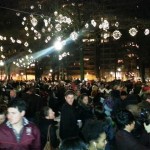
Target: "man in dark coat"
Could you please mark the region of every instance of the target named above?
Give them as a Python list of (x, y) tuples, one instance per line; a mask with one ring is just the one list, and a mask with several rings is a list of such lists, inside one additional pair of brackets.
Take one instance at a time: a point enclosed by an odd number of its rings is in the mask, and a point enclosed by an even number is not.
[(77, 120), (75, 111), (73, 106), (74, 98), (74, 92), (71, 90), (70, 90), (65, 93), (65, 99), (66, 101), (62, 107), (61, 113), (60, 124), (60, 138), (63, 140), (67, 138), (74, 137), (78, 136), (78, 131)]
[(131, 132), (135, 127), (135, 121), (134, 117), (131, 112), (130, 112), (126, 110), (123, 110), (119, 112), (116, 115), (116, 122), (119, 130), (117, 131), (116, 136), (116, 143), (118, 150), (134, 150), (132, 149), (139, 150), (149, 150), (149, 148), (144, 146), (145, 145), (143, 145), (138, 141), (137, 140), (132, 134)]

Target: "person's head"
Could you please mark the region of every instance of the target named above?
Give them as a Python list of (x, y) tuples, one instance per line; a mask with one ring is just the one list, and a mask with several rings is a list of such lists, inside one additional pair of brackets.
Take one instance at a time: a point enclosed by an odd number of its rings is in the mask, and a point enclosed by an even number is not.
[(75, 94), (73, 90), (69, 90), (65, 92), (65, 99), (68, 104), (71, 105), (73, 104), (75, 98)]
[(70, 138), (66, 139), (62, 142), (60, 146), (60, 150), (87, 150), (87, 146), (86, 145), (82, 140), (77, 137), (73, 137), (75, 138)]
[(17, 94), (16, 95), (16, 90), (12, 89), (11, 91), (10, 89), (10, 96), (11, 98), (15, 98)]
[(41, 114), (44, 118), (49, 119), (54, 119), (55, 117), (55, 113), (50, 107), (47, 106), (43, 107), (43, 108), (41, 112)]
[(19, 99), (11, 101), (8, 105), (7, 112), (7, 118), (9, 122), (13, 125), (19, 124), (22, 123), (22, 120), (25, 114), (26, 109), (26, 105), (25, 101)]
[(120, 96), (123, 101), (124, 100), (127, 98), (127, 92), (123, 91), (120, 93)]
[(143, 100), (144, 101), (146, 101), (150, 103), (150, 93), (146, 93), (145, 95), (144, 93)]
[(82, 130), (82, 134), (85, 140), (89, 145), (89, 149), (92, 149), (90, 148), (95, 147), (95, 149), (100, 150), (104, 150), (107, 143), (105, 129), (104, 130), (105, 126), (105, 124), (104, 123), (97, 120), (90, 120), (86, 122)]
[(6, 119), (6, 111), (2, 108), (0, 108), (0, 124), (2, 124)]
[(139, 117), (140, 115), (141, 110), (139, 106), (134, 104), (129, 104), (131, 105), (127, 105), (126, 108), (127, 110), (131, 112), (134, 116), (135, 117)]
[(83, 94), (81, 94), (79, 98), (79, 104), (84, 105), (88, 105), (89, 102), (89, 98), (87, 94), (85, 93)]
[(130, 132), (134, 129), (135, 125), (135, 119), (133, 115), (130, 111), (126, 110), (119, 110), (121, 111), (117, 112), (116, 117), (115, 115), (116, 123), (119, 129), (123, 129), (128, 131), (129, 132)]

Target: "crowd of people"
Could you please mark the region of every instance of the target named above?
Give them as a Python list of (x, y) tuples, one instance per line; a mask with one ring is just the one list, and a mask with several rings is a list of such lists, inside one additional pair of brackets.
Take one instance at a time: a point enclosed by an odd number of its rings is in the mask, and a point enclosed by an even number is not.
[(89, 150), (131, 150), (134, 148), (137, 150), (150, 150), (150, 87), (142, 82), (134, 82), (128, 81), (124, 82), (119, 80), (108, 83), (97, 81), (82, 81), (77, 80), (73, 81), (61, 81), (55, 82), (44, 80), (42, 81), (28, 81), (24, 82), (12, 81), (1, 81), (0, 90), (0, 149), (10, 150), (43, 150), (47, 140), (47, 133), (49, 132), (51, 145), (54, 150)]

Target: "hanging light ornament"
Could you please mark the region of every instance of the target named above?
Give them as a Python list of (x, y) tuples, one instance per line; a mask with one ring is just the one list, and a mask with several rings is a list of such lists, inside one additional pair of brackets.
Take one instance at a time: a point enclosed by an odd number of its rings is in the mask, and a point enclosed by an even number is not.
[(114, 39), (118, 40), (118, 38), (119, 40), (122, 35), (120, 31), (119, 30), (115, 30), (112, 35)]
[(102, 24), (103, 30), (107, 31), (109, 28), (109, 22), (105, 19)]
[(31, 9), (35, 9), (34, 8), (33, 4), (32, 6), (30, 6)]
[(24, 29), (27, 31), (28, 29), (27, 25)]
[(91, 23), (95, 28), (96, 26), (97, 22), (96, 24), (95, 20), (91, 20)]
[(57, 16), (58, 14), (57, 10), (56, 12), (55, 10), (54, 15)]
[(45, 28), (46, 27), (48, 26), (48, 20), (44, 19)]
[(131, 36), (135, 36), (137, 33), (138, 32), (136, 28), (131, 28), (129, 29), (129, 33)]
[(24, 45), (26, 47), (30, 46), (29, 45), (28, 42), (25, 42)]
[(116, 22), (115, 25), (117, 28), (119, 26), (119, 22)]
[(89, 26), (89, 24), (87, 22), (85, 25), (85, 28), (88, 28)]
[(150, 32), (149, 29), (145, 29), (144, 33), (145, 35), (149, 35)]
[(45, 33), (45, 28), (42, 28), (42, 32)]
[(73, 31), (70, 35), (70, 38), (75, 41), (75, 39), (76, 41), (78, 37), (78, 33), (74, 31), (74, 33)]
[(20, 16), (20, 13), (16, 13), (16, 16)]
[(106, 33), (103, 34), (103, 38), (106, 39), (111, 36), (110, 35), (110, 34), (106, 32)]
[(56, 24), (55, 28), (57, 31), (61, 31), (61, 24)]
[(30, 20), (33, 26), (36, 26), (38, 22), (36, 18), (35, 17), (31, 17), (31, 20)]
[(15, 41), (19, 44), (23, 43), (20, 41), (22, 40), (20, 40)]

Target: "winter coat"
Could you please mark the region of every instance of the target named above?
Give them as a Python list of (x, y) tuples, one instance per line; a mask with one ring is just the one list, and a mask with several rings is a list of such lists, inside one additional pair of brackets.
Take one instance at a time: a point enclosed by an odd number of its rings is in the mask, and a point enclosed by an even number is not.
[(23, 127), (23, 129), (20, 141), (18, 143), (16, 137), (14, 134), (13, 129), (8, 127), (6, 124), (7, 123), (0, 125), (0, 150), (40, 150), (40, 132), (38, 128), (32, 123), (29, 122), (28, 124)]
[(48, 128), (50, 124), (50, 138), (52, 147), (55, 148), (59, 146), (59, 140), (56, 135), (56, 131), (58, 127), (56, 127), (54, 120), (51, 120), (43, 118), (40, 120), (39, 126), (41, 134), (41, 145), (42, 149), (43, 149), (46, 143), (47, 139)]
[(79, 130), (77, 124), (77, 119), (75, 111), (73, 106), (72, 106), (67, 103), (65, 103), (62, 107), (61, 113), (60, 124), (60, 138), (62, 139), (66, 139), (66, 138), (78, 136), (78, 132)]
[(147, 148), (135, 139), (132, 134), (124, 130), (119, 130), (116, 134), (116, 143), (118, 150), (134, 150), (132, 149), (139, 150), (149, 150), (149, 148)]

